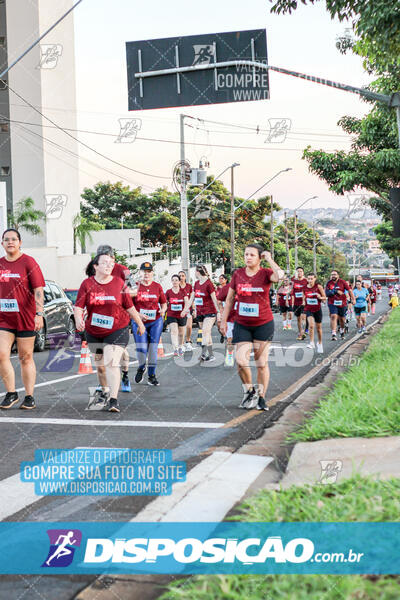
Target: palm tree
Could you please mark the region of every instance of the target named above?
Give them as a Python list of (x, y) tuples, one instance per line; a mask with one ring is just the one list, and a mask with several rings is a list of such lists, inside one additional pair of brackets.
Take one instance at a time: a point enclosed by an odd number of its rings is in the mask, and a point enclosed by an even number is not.
[(20, 200), (16, 205), (14, 211), (9, 213), (8, 218), (9, 226), (18, 230), (20, 229), (24, 229), (34, 235), (38, 235), (42, 233), (42, 229), (37, 222), (46, 218), (45, 213), (34, 208), (34, 202), (32, 198), (28, 197)]
[(104, 225), (81, 216), (78, 212), (73, 219), (72, 223), (73, 229), (73, 253), (76, 254), (77, 252), (77, 241), (79, 241), (81, 248), (82, 253), (86, 253), (86, 242), (88, 239), (91, 243), (93, 240), (91, 233), (93, 231), (98, 231), (104, 229)]

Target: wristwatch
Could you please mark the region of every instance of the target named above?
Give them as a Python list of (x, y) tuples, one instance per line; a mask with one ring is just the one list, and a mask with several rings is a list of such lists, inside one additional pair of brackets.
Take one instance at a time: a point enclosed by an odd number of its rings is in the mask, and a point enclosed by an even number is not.
[(36, 312), (36, 316), (38, 316), (43, 317), (44, 315), (44, 313), (42, 312)]

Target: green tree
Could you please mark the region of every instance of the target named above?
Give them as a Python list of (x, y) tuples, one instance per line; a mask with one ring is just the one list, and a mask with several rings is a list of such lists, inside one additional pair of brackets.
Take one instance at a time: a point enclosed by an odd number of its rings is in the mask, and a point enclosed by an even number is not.
[(42, 233), (42, 229), (37, 222), (46, 218), (45, 213), (34, 208), (34, 202), (32, 198), (28, 197), (18, 201), (13, 212), (8, 214), (8, 220), (9, 226), (18, 230), (23, 229), (34, 235), (38, 235)]
[(73, 219), (72, 223), (73, 229), (73, 253), (76, 254), (77, 252), (77, 242), (79, 241), (81, 248), (82, 253), (86, 253), (86, 242), (88, 239), (91, 243), (93, 239), (90, 232), (94, 231), (104, 230), (104, 225), (93, 219), (87, 218), (82, 216), (81, 214), (77, 213)]

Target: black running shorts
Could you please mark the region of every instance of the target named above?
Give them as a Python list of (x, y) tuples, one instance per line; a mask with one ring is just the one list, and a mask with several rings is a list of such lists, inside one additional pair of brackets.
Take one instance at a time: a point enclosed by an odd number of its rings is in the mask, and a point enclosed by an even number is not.
[(115, 331), (103, 337), (99, 337), (91, 335), (90, 333), (86, 332), (86, 339), (90, 348), (91, 352), (95, 354), (102, 354), (104, 345), (113, 345), (120, 346), (124, 348), (129, 344), (129, 329), (130, 328), (126, 327)]
[(237, 344), (242, 342), (265, 341), (270, 341), (273, 339), (274, 331), (274, 321), (272, 320), (270, 321), (258, 326), (245, 326), (235, 322), (233, 330), (233, 336), (232, 343)]
[(310, 311), (306, 311), (306, 317), (313, 317), (315, 321), (315, 323), (319, 323), (318, 324), (322, 323), (323, 314), (321, 309), (318, 309), (320, 310), (314, 312)]
[(180, 318), (176, 317), (172, 317), (168, 316), (166, 320), (167, 325), (171, 324), (172, 323), (177, 323), (179, 327), (183, 327), (186, 326), (187, 321), (187, 317)]

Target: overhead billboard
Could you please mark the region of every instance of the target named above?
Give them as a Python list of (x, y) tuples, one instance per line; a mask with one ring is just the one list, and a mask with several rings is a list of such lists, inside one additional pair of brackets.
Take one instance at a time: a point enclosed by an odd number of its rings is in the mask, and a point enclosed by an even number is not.
[[(214, 104), (232, 102), (269, 99), (269, 79), (267, 70), (256, 66), (243, 65), (212, 68), (213, 64), (229, 61), (247, 60), (267, 64), (267, 45), (265, 29), (250, 30), (126, 42), (129, 110), (141, 110), (159, 108)], [(192, 70), (188, 72), (163, 74), (147, 77), (141, 77), (137, 74), (186, 67), (194, 67), (209, 64), (208, 70)]]

